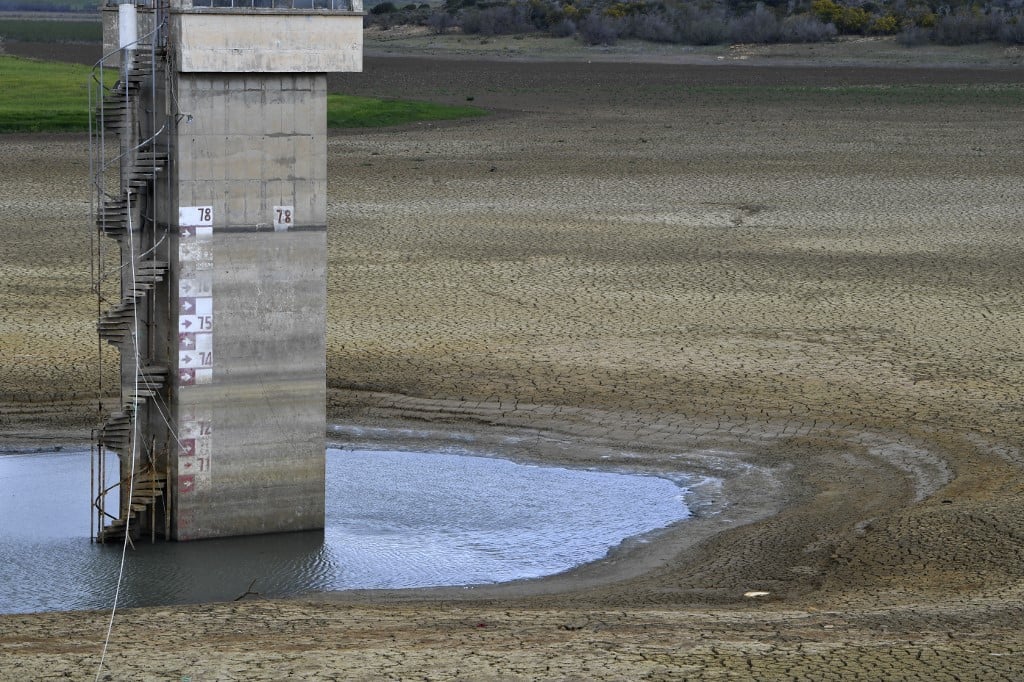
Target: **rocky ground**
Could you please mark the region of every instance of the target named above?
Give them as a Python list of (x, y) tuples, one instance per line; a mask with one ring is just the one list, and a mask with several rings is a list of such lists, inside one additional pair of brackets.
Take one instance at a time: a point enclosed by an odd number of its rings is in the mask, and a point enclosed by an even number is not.
[[(513, 430), (530, 435), (518, 456), (590, 465), (609, 452), (636, 467), (663, 471), (701, 466), (724, 477), (724, 495), (699, 523), (557, 579), (497, 588), (349, 595), (119, 611), (106, 661), (110, 679), (538, 679), (1017, 679), (1024, 668), (1021, 446), (1022, 329), (1024, 116), (1015, 101), (927, 86), (1022, 83), (1016, 69), (866, 68), (500, 61), (419, 57), (368, 58), (365, 74), (332, 76), (332, 90), (472, 103), (494, 112), (484, 120), (330, 136), (328, 380), (332, 421), (386, 427), (413, 424), (478, 433)], [(7, 443), (83, 439), (95, 418), (96, 348), (89, 280), (88, 166), (84, 136), (4, 136), (0, 161), (3, 257), (0, 261), (0, 425)], [(110, 613), (0, 616), (0, 678), (94, 677)]]

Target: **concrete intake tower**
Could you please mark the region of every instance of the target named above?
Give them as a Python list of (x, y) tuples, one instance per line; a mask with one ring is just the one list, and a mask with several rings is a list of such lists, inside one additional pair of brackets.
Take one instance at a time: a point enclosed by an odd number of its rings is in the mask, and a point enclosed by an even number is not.
[[(92, 176), (96, 227), (95, 286), (101, 304), (98, 324), (101, 364), (106, 343), (119, 349), (119, 386), (101, 386), (109, 412), (96, 432), (98, 483), (94, 496), (98, 541), (108, 541), (125, 536), (183, 540), (323, 528), (326, 412), (325, 349), (326, 315), (326, 72), (362, 70), (362, 11), (361, 0), (155, 0), (104, 6), (104, 57), (93, 74)], [(118, 473), (104, 471), (108, 450), (118, 453)], [(106, 502), (112, 489), (120, 490), (118, 505)]]

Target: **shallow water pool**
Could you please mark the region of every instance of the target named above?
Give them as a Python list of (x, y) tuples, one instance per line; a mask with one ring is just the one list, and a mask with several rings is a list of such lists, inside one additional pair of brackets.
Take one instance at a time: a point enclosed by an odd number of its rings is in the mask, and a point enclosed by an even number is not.
[[(622, 541), (687, 518), (683, 486), (659, 477), (521, 464), (498, 458), (441, 452), (329, 449), (327, 455), (327, 503), (325, 531), (179, 543), (138, 544), (127, 552), (118, 604), (123, 607), (235, 599), (249, 588), (263, 596), (290, 596), (312, 591), (443, 586), (493, 583), (554, 574), (600, 558)], [(113, 603), (121, 557), (120, 546), (89, 543), (89, 455), (88, 451), (0, 456), (0, 613), (107, 608)]]

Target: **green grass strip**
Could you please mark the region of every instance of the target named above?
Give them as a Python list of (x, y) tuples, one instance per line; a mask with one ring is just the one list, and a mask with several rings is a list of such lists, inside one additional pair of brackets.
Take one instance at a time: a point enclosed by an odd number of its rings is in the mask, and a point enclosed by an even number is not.
[(418, 101), (386, 100), (335, 94), (329, 94), (328, 98), (327, 113), (327, 124), (329, 128), (367, 128), (393, 126), (425, 121), (452, 120), (486, 115), (486, 111), (477, 107), (465, 106), (452, 106)]
[[(92, 70), (90, 66), (41, 61), (0, 55), (0, 133), (23, 132), (88, 131), (89, 119), (89, 101), (88, 90)], [(117, 78), (110, 78), (111, 83)]]
[[(91, 81), (91, 68), (87, 66), (27, 59), (0, 55), (0, 133), (31, 132), (88, 131), (89, 113), (88, 85)], [(399, 125), (422, 121), (446, 120), (485, 115), (485, 110), (467, 106), (448, 106), (424, 102), (387, 100), (337, 95), (328, 95), (328, 126), (334, 128), (367, 128)], [(107, 77), (111, 85), (116, 79), (115, 75)]]

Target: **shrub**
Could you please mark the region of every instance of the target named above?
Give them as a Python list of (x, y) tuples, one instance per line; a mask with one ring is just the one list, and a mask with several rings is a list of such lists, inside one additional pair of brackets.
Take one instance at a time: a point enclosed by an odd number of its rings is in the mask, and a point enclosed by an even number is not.
[(566, 4), (562, 9), (562, 13), (565, 18), (572, 20), (577, 23), (585, 17), (586, 13), (577, 6), (570, 4)]
[(433, 33), (440, 35), (444, 34), (450, 29), (456, 26), (457, 22), (455, 17), (447, 12), (440, 11), (432, 14), (427, 18), (426, 23)]
[(680, 42), (680, 34), (676, 26), (665, 16), (661, 14), (643, 14), (633, 18), (630, 24), (630, 34), (638, 39), (655, 42), (673, 43)]
[(837, 30), (834, 24), (824, 22), (812, 15), (806, 14), (791, 16), (783, 21), (780, 34), (782, 42), (805, 43), (823, 42), (831, 40), (837, 35)]
[(386, 1), (373, 6), (369, 11), (370, 14), (377, 15), (388, 14), (396, 12), (397, 8), (393, 2)]
[(897, 35), (896, 39), (899, 44), (905, 47), (916, 47), (928, 43), (931, 38), (931, 31), (917, 26), (913, 26), (906, 29)]
[(526, 11), (528, 19), (533, 26), (540, 30), (548, 30), (565, 19), (565, 15), (561, 6), (553, 0), (528, 0)]
[(970, 13), (961, 11), (954, 14), (942, 16), (935, 25), (933, 37), (936, 42), (946, 45), (962, 45), (980, 42), (988, 38), (983, 18)]
[(634, 15), (641, 13), (644, 8), (640, 3), (630, 2), (631, 3), (621, 2), (615, 2), (604, 9), (603, 14), (608, 17), (615, 19), (619, 19)]
[(710, 16), (701, 16), (689, 21), (681, 26), (680, 30), (682, 42), (693, 45), (715, 45), (727, 42), (728, 30), (724, 20)]
[(752, 11), (729, 22), (728, 31), (730, 41), (736, 43), (767, 43), (776, 42), (779, 38), (781, 29), (779, 21), (775, 15), (760, 3)]
[(812, 13), (818, 17), (822, 22), (836, 24), (839, 20), (843, 10), (843, 7), (832, 0), (812, 0), (811, 7)]
[(812, 13), (824, 22), (834, 24), (839, 33), (860, 33), (866, 30), (872, 19), (872, 14), (862, 7), (847, 7), (830, 0), (812, 0)]
[(1017, 17), (1013, 17), (1010, 21), (1002, 26), (999, 37), (1001, 41), (1012, 44), (1024, 44), (1024, 22)]
[(865, 9), (858, 7), (844, 7), (838, 19), (835, 23), (837, 30), (841, 33), (862, 33), (866, 31), (872, 20), (872, 15)]
[(992, 10), (981, 17), (984, 35), (984, 40), (1000, 40), (1004, 32), (1004, 27), (1012, 20), (1016, 18), (1007, 14), (1001, 10)]
[(467, 34), (498, 35), (529, 32), (535, 29), (526, 19), (525, 12), (522, 6), (498, 6), (481, 9), (474, 9), (463, 14), (461, 23), (463, 32)]
[(891, 13), (873, 20), (870, 29), (872, 33), (889, 35), (897, 33), (899, 31), (901, 23), (899, 18)]
[(564, 19), (549, 27), (550, 34), (554, 37), (569, 37), (575, 34), (577, 29), (576, 25), (571, 19)]
[(614, 45), (620, 35), (621, 23), (614, 19), (595, 13), (591, 13), (585, 17), (579, 25), (578, 30), (581, 40), (588, 45)]

